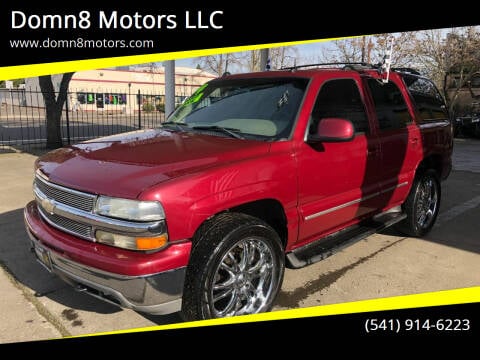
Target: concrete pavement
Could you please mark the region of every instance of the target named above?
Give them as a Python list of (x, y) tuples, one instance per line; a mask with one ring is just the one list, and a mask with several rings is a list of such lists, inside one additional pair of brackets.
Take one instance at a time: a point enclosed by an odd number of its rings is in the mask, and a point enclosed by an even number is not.
[(20, 283), (16, 281), (14, 277), (3, 268), (0, 272), (0, 310), (2, 320), (0, 323), (0, 342), (15, 342), (37, 340), (52, 338), (58, 338), (69, 333), (60, 331), (60, 328), (55, 326), (51, 321), (55, 321), (48, 312), (29, 291), (29, 289), (25, 287)]
[[(440, 217), (432, 232), (424, 239), (405, 238), (392, 230), (372, 236), (345, 249), (322, 262), (297, 270), (286, 270), (284, 283), (274, 310), (334, 303), (480, 285), (480, 245), (477, 227), (480, 210), (480, 156), (476, 155), (480, 150), (480, 141), (471, 139), (456, 139), (454, 158), (454, 171), (443, 187), (443, 196)], [(32, 197), (33, 164), (36, 157), (23, 153), (0, 153), (0, 266), (0, 324), (0, 343), (53, 338), (64, 336), (149, 326), (180, 321), (178, 314), (166, 316), (148, 316), (128, 310), (120, 309), (84, 294), (78, 293), (37, 264), (29, 249), (28, 239), (24, 229), (22, 214), (23, 207)]]
[[(0, 311), (2, 321), (0, 321), (0, 342), (11, 342), (57, 338), (68, 334), (60, 324), (56, 324), (55, 318), (38, 300), (28, 286), (17, 280), (17, 276), (12, 273), (10, 269), (16, 269), (13, 263), (19, 260), (19, 267), (22, 267), (22, 258), (30, 257), (28, 253), (24, 251), (26, 247), (25, 232), (20, 229), (23, 225), (19, 210), (32, 196), (32, 191), (26, 191), (26, 184), (31, 182), (33, 163), (36, 157), (26, 154), (15, 153), (5, 154), (0, 154), (1, 183), (0, 212)], [(15, 246), (18, 241), (21, 246)]]
[[(176, 315), (149, 318), (133, 311), (120, 309), (84, 294), (78, 293), (55, 276), (48, 273), (36, 262), (30, 251), (30, 246), (23, 222), (23, 206), (34, 197), (31, 189), (33, 178), (33, 165), (36, 157), (25, 153), (0, 153), (0, 262), (13, 276), (3, 275), (0, 279), (0, 294), (9, 293), (8, 297), (1, 295), (0, 318), (9, 320), (0, 322), (0, 342), (32, 340), (130, 328), (150, 326), (165, 323), (179, 322), (180, 318)], [(22, 315), (21, 308), (31, 309), (33, 305), (39, 318), (27, 323), (31, 330), (24, 335), (20, 332)], [(45, 327), (49, 327), (50, 331), (45, 331)]]

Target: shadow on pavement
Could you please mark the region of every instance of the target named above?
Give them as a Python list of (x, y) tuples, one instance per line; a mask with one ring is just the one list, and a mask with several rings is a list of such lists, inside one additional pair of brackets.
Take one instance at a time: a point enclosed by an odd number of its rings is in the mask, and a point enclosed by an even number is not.
[[(104, 314), (111, 314), (123, 311), (121, 308), (107, 303), (88, 295), (77, 292), (69, 285), (60, 280), (56, 275), (48, 273), (36, 260), (30, 249), (30, 244), (27, 233), (24, 228), (23, 213), (23, 209), (18, 209), (0, 214), (0, 264), (5, 265), (8, 270), (13, 274), (17, 281), (31, 289), (35, 296), (40, 297), (46, 297), (68, 308)], [(153, 315), (137, 313), (150, 321), (158, 325), (175, 323), (183, 321), (178, 313), (167, 315)]]
[[(478, 234), (478, 222), (480, 218), (480, 174), (471, 172), (461, 171), (453, 171), (448, 179), (442, 183), (442, 195), (440, 212), (435, 224), (430, 233), (420, 239), (474, 253), (480, 254), (480, 238)], [(399, 236), (403, 235), (392, 227), (383, 231), (382, 234), (388, 235)]]
[(0, 262), (4, 264), (19, 282), (32, 290), (37, 297), (45, 296), (69, 308), (107, 314), (117, 312), (122, 310), (114, 306), (103, 302), (85, 294), (78, 293), (70, 286), (62, 281), (56, 276), (47, 272), (36, 260), (34, 255), (30, 252), (30, 242), (24, 228), (23, 215), (23, 209), (17, 209), (4, 213), (0, 214)]
[(176, 313), (165, 315), (154, 315), (142, 313), (138, 313), (142, 316), (148, 320), (158, 325), (174, 324), (177, 323), (184, 322), (180, 315), (180, 313)]

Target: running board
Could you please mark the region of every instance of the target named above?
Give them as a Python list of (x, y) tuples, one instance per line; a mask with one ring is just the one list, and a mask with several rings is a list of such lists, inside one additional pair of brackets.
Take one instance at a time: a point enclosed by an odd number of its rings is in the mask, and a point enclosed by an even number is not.
[(286, 255), (290, 267), (295, 268), (299, 268), (321, 261), (346, 247), (351, 245), (371, 235), (395, 224), (405, 219), (407, 215), (401, 212), (393, 212), (389, 211), (378, 215), (369, 220), (353, 226), (344, 229), (294, 250)]

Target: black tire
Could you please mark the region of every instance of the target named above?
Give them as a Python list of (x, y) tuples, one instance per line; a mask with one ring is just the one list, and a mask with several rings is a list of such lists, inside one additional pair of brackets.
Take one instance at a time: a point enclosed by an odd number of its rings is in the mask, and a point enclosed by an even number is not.
[(441, 186), (436, 172), (432, 169), (429, 169), (420, 173), (416, 177), (409, 194), (406, 200), (402, 206), (403, 211), (408, 217), (395, 227), (404, 234), (414, 237), (421, 237), (427, 234), (433, 226), (438, 215), (441, 197)]
[(453, 137), (455, 138), (459, 137), (460, 133), (460, 126), (454, 125), (453, 128)]
[(475, 137), (480, 138), (480, 123), (477, 123), (475, 127), (474, 134)]
[(222, 213), (204, 223), (197, 232), (194, 239), (189, 264), (187, 268), (182, 304), (181, 314), (184, 319), (189, 321), (270, 311), (283, 281), (285, 258), (282, 243), (277, 233), (267, 224), (261, 220), (254, 217), (238, 213)]

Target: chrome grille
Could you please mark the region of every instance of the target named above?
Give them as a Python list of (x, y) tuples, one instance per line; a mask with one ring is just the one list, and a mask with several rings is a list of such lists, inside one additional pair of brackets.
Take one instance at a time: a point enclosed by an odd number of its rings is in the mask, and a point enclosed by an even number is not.
[(89, 240), (93, 240), (93, 230), (91, 226), (54, 214), (49, 214), (43, 211), (39, 206), (42, 217), (49, 223), (53, 226), (73, 235), (81, 237)]
[(94, 204), (95, 200), (95, 195), (91, 194), (85, 193), (80, 192), (49, 183), (37, 176), (35, 179), (35, 183), (39, 190), (44, 194), (50, 199), (55, 200), (56, 202), (70, 206), (74, 208), (89, 212), (93, 211)]
[[(76, 210), (88, 212), (93, 212), (96, 195), (81, 192), (51, 183), (37, 175), (35, 178), (35, 183), (36, 191), (41, 198), (52, 200), (56, 203), (68, 206)], [(41, 202), (37, 197), (37, 202), (40, 213), (44, 220), (54, 227), (71, 234), (89, 240), (94, 240), (93, 229), (91, 225), (79, 222), (51, 212), (43, 207)]]

